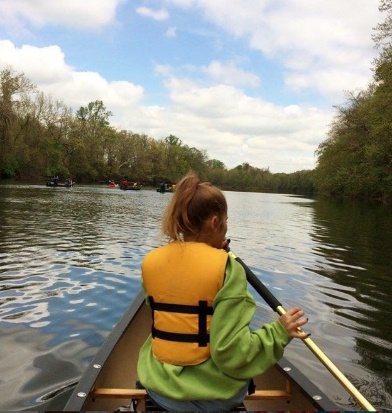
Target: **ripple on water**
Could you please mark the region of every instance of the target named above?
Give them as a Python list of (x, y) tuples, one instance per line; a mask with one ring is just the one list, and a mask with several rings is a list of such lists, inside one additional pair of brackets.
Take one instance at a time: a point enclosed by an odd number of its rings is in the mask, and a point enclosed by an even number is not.
[[(24, 410), (76, 382), (103, 341), (140, 288), (140, 264), (146, 253), (163, 242), (159, 234), (162, 215), (169, 198), (153, 191), (115, 191), (106, 188), (76, 187), (69, 191), (59, 191), (29, 185), (18, 187), (1, 188), (0, 201), (2, 220), (0, 231), (0, 344), (9, 357), (1, 360), (0, 393), (10, 395), (0, 399), (0, 410)], [(286, 308), (300, 303), (309, 318), (307, 330), (321, 347), (376, 406), (391, 406), (392, 371), (390, 328), (386, 332), (385, 322), (392, 313), (390, 294), (390, 249), (389, 232), (374, 224), (375, 210), (365, 217), (338, 209), (307, 199), (274, 194), (242, 194), (226, 192), (229, 208), (229, 236), (232, 240), (231, 247), (278, 298)], [(287, 348), (288, 357), (328, 394), (334, 394), (335, 399), (345, 410), (353, 408), (352, 400), (331, 379), (302, 342), (294, 340)], [(254, 323), (258, 326), (277, 317), (255, 291), (257, 310)], [(368, 222), (367, 231), (377, 227), (375, 239), (363, 230)], [(384, 211), (382, 221), (385, 226), (389, 215)]]

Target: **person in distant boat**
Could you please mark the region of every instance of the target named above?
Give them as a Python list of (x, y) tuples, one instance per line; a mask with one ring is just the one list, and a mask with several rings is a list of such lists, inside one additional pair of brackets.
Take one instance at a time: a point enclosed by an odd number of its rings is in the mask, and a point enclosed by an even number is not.
[(241, 405), (252, 383), (251, 378), (265, 371), (282, 357), (285, 347), (293, 337), (305, 339), (309, 335), (298, 330), (308, 321), (300, 307), (293, 307), (275, 321), (252, 331), (250, 325), (256, 308), (255, 300), (248, 290), (245, 269), (225, 249), (229, 243), (226, 239), (228, 213), (226, 199), (218, 188), (207, 182), (202, 183), (194, 172), (190, 172), (179, 181), (164, 214), (162, 226), (163, 233), (168, 237), (168, 243), (149, 252), (142, 261), (142, 283), (146, 296), (146, 301), (152, 312), (152, 332), (140, 350), (137, 369), (138, 379), (156, 405), (167, 411), (221, 411), (233, 409)]
[(122, 182), (122, 188), (124, 189), (128, 189), (128, 182), (126, 178), (124, 177), (123, 181)]
[(160, 185), (160, 190), (161, 192), (165, 192), (166, 187), (166, 183), (165, 182), (161, 182)]
[(68, 177), (65, 182), (67, 186), (68, 185), (71, 186), (72, 184), (72, 179), (69, 177)]

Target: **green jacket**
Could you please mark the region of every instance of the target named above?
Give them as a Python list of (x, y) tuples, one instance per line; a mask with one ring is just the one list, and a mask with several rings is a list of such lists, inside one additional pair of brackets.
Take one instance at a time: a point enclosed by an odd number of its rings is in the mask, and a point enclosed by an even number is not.
[(162, 363), (153, 357), (151, 346), (151, 335), (146, 341), (140, 351), (137, 369), (138, 377), (143, 386), (167, 397), (177, 400), (206, 400), (227, 399), (236, 395), (245, 385), (249, 379), (264, 372), (282, 357), (285, 346), (290, 342), (291, 338), (281, 323), (277, 320), (269, 324), (265, 324), (259, 329), (251, 331), (249, 325), (255, 313), (256, 305), (254, 298), (247, 290), (247, 282), (244, 269), (233, 257), (229, 255), (224, 285), (215, 297), (214, 304), (214, 314), (212, 318), (210, 330), (210, 338), (211, 358), (198, 365), (192, 366), (179, 366)]

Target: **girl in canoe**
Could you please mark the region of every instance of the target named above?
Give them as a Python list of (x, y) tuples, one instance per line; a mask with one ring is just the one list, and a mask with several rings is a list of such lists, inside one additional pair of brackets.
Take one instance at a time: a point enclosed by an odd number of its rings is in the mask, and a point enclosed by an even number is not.
[(210, 183), (200, 181), (196, 174), (192, 172), (181, 179), (165, 211), (162, 228), (169, 241), (166, 245), (156, 248), (147, 254), (142, 264), (142, 281), (147, 303), (152, 311), (152, 332), (140, 351), (138, 363), (138, 379), (156, 405), (167, 411), (219, 411), (232, 410), (243, 403), (251, 378), (265, 371), (282, 357), (284, 348), (293, 338), (306, 338), (308, 334), (298, 331), (307, 321), (302, 310), (296, 306), (274, 321), (252, 331), (250, 324), (256, 309), (255, 300), (247, 289), (246, 275), (242, 266), (225, 251), (228, 212), (226, 199), (221, 191)]

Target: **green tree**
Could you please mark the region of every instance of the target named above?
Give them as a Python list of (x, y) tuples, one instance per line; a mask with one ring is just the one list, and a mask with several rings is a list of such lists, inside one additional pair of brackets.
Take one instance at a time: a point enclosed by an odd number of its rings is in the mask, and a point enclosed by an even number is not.
[(35, 91), (36, 87), (31, 82), (23, 73), (18, 73), (10, 67), (6, 67), (0, 73), (0, 175), (4, 177), (15, 176), (19, 170), (18, 151), (20, 149), (16, 141), (21, 132), (28, 122), (28, 117), (25, 117), (20, 123), (16, 111), (23, 111), (28, 106), (30, 93)]
[(86, 107), (81, 107), (76, 113), (76, 118), (78, 122), (80, 135), (84, 142), (83, 148), (86, 153), (84, 154), (83, 158), (88, 160), (87, 171), (87, 178), (91, 180), (96, 180), (102, 172), (106, 173), (106, 168), (108, 157), (108, 150), (107, 143), (112, 135), (112, 131), (109, 122), (109, 118), (113, 114), (109, 111), (108, 111), (101, 100), (97, 100), (89, 103)]
[(173, 135), (168, 135), (164, 140), (166, 152), (165, 154), (166, 172), (165, 170), (166, 180), (170, 182), (174, 182), (178, 180), (179, 176), (183, 175), (187, 172), (189, 165), (185, 158), (186, 147), (185, 149), (181, 140), (177, 137)]
[(375, 33), (373, 34), (372, 38), (377, 48), (381, 48), (384, 47), (389, 48), (391, 44), (392, 34), (392, 0), (381, 0), (378, 8), (380, 12), (388, 14), (383, 22), (377, 24), (377, 25), (374, 29)]

